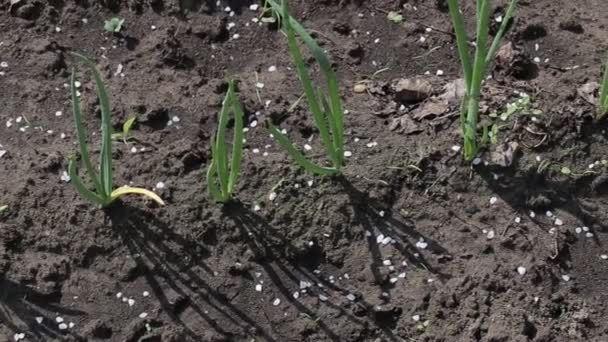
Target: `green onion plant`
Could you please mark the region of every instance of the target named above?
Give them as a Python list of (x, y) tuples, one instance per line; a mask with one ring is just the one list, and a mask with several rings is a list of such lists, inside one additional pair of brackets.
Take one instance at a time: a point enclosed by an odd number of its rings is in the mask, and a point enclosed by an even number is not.
[[(297, 72), (304, 89), (305, 96), (317, 127), (322, 141), (332, 165), (328, 167), (318, 165), (306, 158), (302, 152), (292, 144), (289, 140), (276, 126), (269, 124), (269, 130), (276, 139), (279, 145), (283, 147), (301, 167), (310, 172), (322, 175), (328, 175), (339, 173), (344, 161), (344, 140), (343, 113), (337, 78), (328, 58), (323, 50), (301, 24), (289, 15), (287, 1), (283, 0), (281, 6), (273, 0), (267, 0), (266, 4), (281, 24), (287, 39), (289, 50), (296, 66)], [(319, 88), (314, 85), (295, 36), (299, 36), (319, 65), (326, 81), (327, 95)]]
[(448, 0), (449, 11), (453, 23), (459, 56), (462, 64), (466, 88), (466, 92), (461, 109), (461, 128), (464, 140), (464, 158), (468, 161), (473, 160), (479, 151), (479, 146), (477, 129), (479, 112), (479, 105), (482, 83), (485, 78), (489, 65), (495, 57), (501, 41), (505, 34), (509, 23), (515, 11), (517, 0), (511, 0), (503, 19), (500, 27), (489, 48), (487, 47), (490, 22), (491, 0), (476, 0), (476, 44), (474, 57), (472, 63), (468, 48), (467, 35), (465, 29), (463, 16), (459, 9), (458, 0)]
[(599, 107), (599, 114), (598, 118), (603, 119), (608, 112), (608, 61), (607, 61), (604, 68), (604, 74), (600, 90)]
[[(230, 81), (228, 90), (223, 103), (219, 116), (218, 130), (211, 143), (212, 149), (212, 160), (207, 171), (207, 182), (208, 190), (212, 198), (218, 202), (225, 203), (231, 199), (239, 174), (241, 165), (243, 145), (243, 121), (244, 113), (235, 91), (234, 81)], [(232, 111), (234, 118), (234, 131), (232, 153), (229, 158), (226, 143), (226, 133), (229, 121), (229, 115)]]
[(77, 161), (74, 156), (70, 157), (68, 171), (72, 183), (80, 194), (85, 198), (105, 208), (123, 195), (136, 194), (148, 197), (161, 205), (165, 205), (160, 197), (151, 191), (145, 189), (127, 186), (123, 186), (116, 189), (113, 188), (112, 151), (112, 132), (110, 106), (108, 95), (99, 71), (93, 62), (81, 54), (72, 53), (77, 58), (91, 70), (95, 81), (101, 110), (102, 129), (102, 138), (100, 167), (98, 172), (94, 167), (89, 154), (87, 143), (87, 136), (85, 131), (79, 99), (76, 92), (75, 80), (76, 68), (72, 69), (71, 82), (72, 107), (75, 121), (81, 159), (95, 189), (91, 191), (78, 176)]

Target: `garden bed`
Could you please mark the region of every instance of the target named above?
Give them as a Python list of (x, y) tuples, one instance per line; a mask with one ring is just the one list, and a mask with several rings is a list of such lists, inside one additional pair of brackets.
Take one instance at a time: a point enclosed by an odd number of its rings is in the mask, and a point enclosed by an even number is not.
[[(80, 1), (4, 0), (0, 2), (0, 89), (0, 206), (9, 206), (0, 216), (0, 335), (9, 340), (40, 341), (545, 341), (601, 341), (607, 337), (605, 284), (608, 276), (606, 173), (608, 143), (605, 124), (593, 122), (595, 111), (584, 85), (598, 80), (608, 41), (608, 2), (590, 0), (582, 4), (561, 0), (520, 1), (513, 25), (482, 92), (482, 120), (499, 128), (497, 139), (474, 164), (463, 162), (459, 121), (460, 66), (447, 8), (437, 0), (403, 1), (291, 1), (292, 12), (326, 50), (338, 73), (345, 110), (346, 165), (341, 176), (317, 177), (302, 171), (269, 135), (264, 122), (280, 124), (298, 146), (310, 145), (309, 156), (323, 162), (324, 150), (301, 92), (284, 36), (271, 24), (261, 23), (253, 1), (192, 1), (192, 12), (185, 12), (176, 1)], [(132, 141), (114, 143), (115, 183), (154, 189), (168, 204), (164, 207), (132, 196), (102, 211), (79, 196), (66, 177), (68, 157), (78, 151), (68, 89), (69, 75), (76, 62), (67, 52), (77, 50), (96, 60), (108, 85), (116, 129), (131, 115), (138, 115)], [(209, 199), (204, 174), (211, 157), (210, 145), (229, 78), (235, 78), (246, 115), (246, 139), (242, 174), (234, 202), (222, 206)], [(78, 72), (88, 131), (99, 131), (101, 117), (89, 73)], [(113, 17), (125, 18), (123, 29), (115, 35), (104, 31), (104, 21)], [(392, 10), (404, 15), (400, 24), (386, 18)], [(474, 3), (466, 0), (465, 14), (473, 15)], [(99, 154), (99, 132), (90, 149)], [(414, 83), (416, 96), (403, 90)], [(505, 8), (493, 12), (494, 21)]]

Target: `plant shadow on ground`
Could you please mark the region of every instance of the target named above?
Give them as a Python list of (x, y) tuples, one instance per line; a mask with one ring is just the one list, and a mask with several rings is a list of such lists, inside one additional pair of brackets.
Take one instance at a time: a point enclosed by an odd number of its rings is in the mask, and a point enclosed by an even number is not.
[[(113, 227), (121, 237), (138, 267), (138, 274), (144, 276), (163, 309), (173, 322), (177, 324), (183, 329), (181, 339), (199, 340), (199, 336), (182, 320), (181, 315), (186, 309), (191, 309), (220, 335), (226, 339), (241, 338), (223, 327), (229, 322), (245, 330), (253, 329), (258, 335), (272, 342), (276, 341), (252, 318), (232, 304), (227, 296), (213, 287), (200, 273), (204, 274), (209, 278), (214, 277), (214, 272), (202, 261), (209, 253), (205, 246), (193, 239), (189, 239), (175, 232), (175, 229), (152, 215), (138, 208), (124, 205), (113, 207), (109, 212)], [(132, 341), (145, 336), (148, 332), (142, 329)], [(220, 317), (216, 319), (209, 314), (209, 310), (213, 310)], [(187, 321), (196, 321), (190, 316)]]
[[(26, 339), (31, 340), (46, 341), (50, 338), (55, 339), (59, 339), (66, 335), (66, 332), (59, 330), (56, 322), (55, 317), (51, 317), (49, 313), (53, 313), (59, 316), (78, 316), (85, 313), (78, 310), (67, 308), (54, 304), (59, 299), (36, 291), (30, 286), (21, 284), (11, 280), (0, 277), (0, 321), (10, 330), (14, 333), (27, 333)], [(42, 317), (42, 322), (38, 324), (35, 317)], [(70, 335), (75, 336), (71, 332)]]
[[(313, 249), (304, 253), (298, 252), (298, 247), (291, 244), (285, 234), (270, 225), (267, 220), (240, 203), (232, 203), (226, 209), (226, 215), (232, 219), (251, 249), (255, 253), (266, 273), (284, 297), (304, 316), (315, 320), (321, 330), (333, 341), (342, 341), (343, 337), (336, 335), (323, 321), (323, 317), (316, 317), (314, 308), (307, 306), (298, 298), (293, 297), (294, 292), (299, 290), (300, 281), (323, 285), (323, 287), (306, 288), (307, 293), (315, 297), (326, 296), (320, 305), (326, 305), (337, 312), (336, 316), (344, 317), (355, 324), (366, 327), (370, 321), (382, 332), (382, 337), (392, 341), (400, 340), (391, 332), (402, 313), (400, 305), (378, 309), (364, 298), (357, 289), (345, 287), (315, 274), (313, 265), (322, 264), (322, 253)], [(348, 196), (354, 219), (354, 224), (373, 234), (365, 238), (371, 259), (370, 267), (380, 293), (388, 293), (395, 285), (390, 283), (388, 277), (382, 275), (381, 269), (384, 268), (382, 254), (374, 232), (378, 232), (393, 239), (392, 244), (411, 265), (426, 270), (441, 280), (446, 280), (450, 276), (440, 273), (426, 261), (415, 247), (411, 240), (418, 241), (422, 239), (427, 243), (430, 251), (437, 254), (448, 255), (447, 251), (440, 244), (417, 231), (412, 223), (407, 223), (401, 217), (388, 213), (382, 216), (377, 208), (382, 208), (380, 203), (358, 189), (344, 177), (339, 176), (332, 179)], [(357, 294), (355, 302), (342, 305), (336, 299), (337, 295), (344, 299), (349, 294)], [(287, 252), (287, 263), (281, 261), (286, 255), (276, 255), (277, 250), (295, 251), (293, 253)], [(281, 240), (283, 248), (269, 248)], [(352, 309), (347, 311), (344, 307)]]
[[(597, 206), (591, 202), (601, 189), (594, 189), (594, 177), (584, 176), (576, 179), (564, 176), (552, 178), (545, 172), (540, 172), (535, 166), (527, 169), (520, 169), (516, 163), (507, 170), (501, 170), (501, 178), (495, 179), (493, 169), (480, 167), (477, 172), (491, 191), (499, 196), (511, 209), (515, 213), (527, 216), (538, 228), (547, 231), (556, 225), (552, 223), (543, 222), (542, 217), (545, 217), (544, 211), (559, 209), (566, 212), (578, 221), (577, 225), (588, 226), (591, 230), (598, 229), (606, 230), (608, 226), (605, 216), (596, 212)], [(568, 262), (570, 258), (568, 244), (556, 242), (555, 255), (551, 258), (561, 263)], [(538, 211), (536, 217), (530, 217), (529, 213), (531, 209)], [(599, 244), (600, 242), (595, 235), (594, 241)], [(505, 229), (514, 224), (511, 222)], [(583, 197), (590, 201), (582, 201)]]
[[(277, 337), (270, 333), (272, 322), (265, 328), (258, 323), (258, 318), (239, 309), (231, 302), (232, 298), (218, 290), (206, 280), (214, 276), (212, 269), (203, 260), (211, 254), (201, 239), (182, 236), (175, 228), (143, 210), (123, 204), (112, 207), (108, 212), (113, 227), (123, 240), (131, 255), (138, 265), (138, 274), (144, 277), (170, 319), (181, 327), (184, 335), (195, 340), (199, 337), (182, 318), (182, 313), (188, 309), (192, 310), (221, 336), (228, 339), (250, 337), (254, 336), (266, 341), (278, 342)], [(390, 341), (398, 341), (392, 331), (402, 312), (399, 304), (380, 310), (364, 299), (356, 289), (342, 287), (315, 273), (315, 267), (321, 263), (322, 256), (311, 249), (304, 253), (291, 243), (286, 233), (272, 226), (266, 219), (239, 202), (231, 202), (223, 206), (222, 219), (227, 227), (234, 227), (237, 232), (224, 232), (246, 245), (253, 253), (253, 261), (259, 265), (285, 301), (295, 309), (303, 319), (310, 319), (330, 341), (343, 341), (344, 337), (337, 335), (318, 313), (318, 307), (305, 304), (305, 297), (294, 298), (294, 292), (300, 291), (301, 280), (315, 285), (307, 288), (308, 297), (324, 296), (328, 298), (319, 303), (332, 309), (340, 316), (366, 329), (371, 321)], [(411, 266), (426, 270), (441, 280), (448, 279), (448, 275), (440, 274), (420, 255), (414, 246), (415, 241), (422, 239), (428, 243), (428, 250), (437, 254), (448, 255), (447, 251), (436, 242), (416, 231), (414, 225), (390, 214), (382, 216), (376, 209), (382, 206), (339, 176), (338, 183), (351, 199), (356, 223), (369, 232), (379, 231), (394, 240), (392, 244), (408, 261)], [(383, 256), (375, 235), (365, 237), (372, 260), (370, 266), (380, 293), (389, 293), (394, 284), (390, 284), (387, 277), (381, 274)], [(339, 303), (336, 298), (343, 300), (350, 293), (358, 294), (356, 302)], [(220, 322), (229, 322), (240, 330), (237, 334)], [(142, 329), (136, 336), (142, 337), (147, 333)], [(209, 314), (208, 310), (214, 310), (214, 315)]]

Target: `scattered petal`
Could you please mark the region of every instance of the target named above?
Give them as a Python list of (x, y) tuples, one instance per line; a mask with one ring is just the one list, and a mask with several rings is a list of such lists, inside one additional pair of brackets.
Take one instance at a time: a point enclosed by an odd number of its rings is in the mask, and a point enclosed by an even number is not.
[(274, 201), (276, 199), (277, 195), (277, 193), (275, 192), (271, 192), (269, 195), (269, 199), (270, 201)]
[(517, 268), (517, 272), (522, 276), (526, 274), (526, 270), (527, 271), (525, 267), (521, 266)]

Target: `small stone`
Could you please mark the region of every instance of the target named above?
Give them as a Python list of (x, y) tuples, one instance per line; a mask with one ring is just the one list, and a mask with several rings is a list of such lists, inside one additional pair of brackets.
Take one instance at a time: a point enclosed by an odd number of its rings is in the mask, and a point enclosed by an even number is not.
[(365, 84), (361, 83), (355, 85), (353, 91), (356, 93), (362, 93), (366, 92), (367, 88), (367, 86)]
[(149, 315), (145, 312), (143, 312), (139, 314), (139, 318), (144, 319)]
[(490, 200), (490, 204), (492, 205), (496, 203), (497, 201), (497, 197), (491, 197)]
[(275, 72), (277, 69), (277, 67), (273, 65), (274, 66), (270, 66), (268, 69), (269, 72)]
[(273, 302), (273, 306), (276, 306), (280, 305), (281, 301), (279, 298), (276, 298)]
[(161, 181), (162, 182), (158, 182), (156, 185), (156, 189), (164, 189), (165, 187), (165, 183)]
[(56, 318), (56, 322), (59, 323), (65, 322), (64, 321), (64, 319), (62, 317), (58, 316)]
[(147, 291), (144, 291), (142, 294), (143, 297), (147, 297), (151, 294)]
[(344, 151), (344, 156), (347, 157), (347, 158), (352, 156), (352, 152), (350, 151)]
[(420, 319), (421, 318), (420, 315), (414, 315), (413, 317), (412, 315), (412, 320), (416, 322), (418, 322)]
[(270, 201), (274, 201), (277, 197), (277, 193), (275, 192), (271, 192), (269, 195), (269, 199)]
[(599, 256), (601, 257), (600, 258), (604, 260), (607, 260), (608, 259), (608, 255), (604, 254), (603, 254)]
[(319, 301), (320, 299), (323, 303), (324, 302), (328, 300), (328, 297), (324, 295), (321, 294), (317, 297), (319, 297)]
[(135, 300), (131, 298), (130, 297), (127, 301), (129, 306), (134, 306), (135, 304)]
[(42, 324), (42, 323), (44, 319), (42, 316), (37, 316), (35, 319), (38, 324)]
[(564, 281), (567, 282), (572, 278), (568, 275), (563, 275), (561, 276)]
[(68, 328), (67, 324), (63, 323), (62, 323), (58, 325), (58, 328), (61, 330), (66, 330)]
[(258, 292), (262, 292), (262, 286), (261, 284), (257, 284), (255, 287), (255, 291)]
[(487, 234), (487, 238), (488, 240), (492, 240), (495, 236), (495, 232), (494, 230), (490, 230)]
[(556, 220), (555, 218), (555, 225), (560, 226), (561, 226), (563, 225), (563, 221), (561, 219), (557, 218)]

